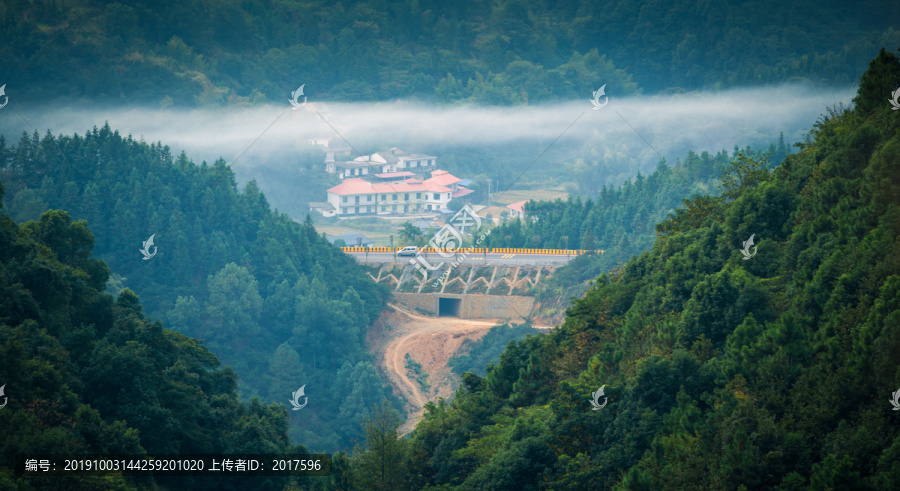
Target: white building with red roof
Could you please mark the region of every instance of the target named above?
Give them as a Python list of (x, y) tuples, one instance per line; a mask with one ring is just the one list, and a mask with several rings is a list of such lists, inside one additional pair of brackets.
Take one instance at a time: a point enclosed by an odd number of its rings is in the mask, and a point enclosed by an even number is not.
[(402, 214), (444, 210), (453, 196), (455, 183), (446, 186), (442, 182), (450, 183), (455, 177), (448, 173), (441, 175), (441, 179), (432, 178), (422, 181), (412, 178), (397, 182), (372, 182), (359, 178), (346, 178), (342, 183), (327, 190), (327, 202), (333, 206), (339, 217), (366, 215), (377, 215)]
[(524, 200), (507, 205), (507, 207), (510, 211), (510, 216), (514, 218), (518, 217), (519, 218), (524, 218), (524, 205), (531, 200)]

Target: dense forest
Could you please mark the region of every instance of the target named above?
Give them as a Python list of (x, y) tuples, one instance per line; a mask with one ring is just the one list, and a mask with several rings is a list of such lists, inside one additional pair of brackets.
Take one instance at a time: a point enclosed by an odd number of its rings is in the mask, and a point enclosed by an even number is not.
[(0, 29), (5, 35), (0, 47), (8, 96), (33, 103), (84, 100), (169, 107), (273, 102), (284, 103), (289, 93), (305, 83), (307, 96), (320, 100), (385, 100), (397, 98), (503, 105), (584, 98), (600, 79), (616, 94), (709, 89), (803, 81), (819, 85), (846, 86), (853, 83), (880, 46), (900, 45), (900, 33), (890, 24), (900, 16), (897, 2), (866, 0), (849, 4), (837, 1), (755, 2), (633, 1), (468, 0), (448, 3), (434, 0), (277, 2), (269, 0), (183, 1), (123, 0), (119, 2), (12, 0), (0, 10)]
[[(395, 451), (382, 457), (395, 464), (376, 489), (472, 489), (784, 489), (897, 489), (900, 484), (900, 415), (892, 410), (891, 395), (900, 388), (900, 120), (884, 98), (900, 84), (900, 58), (883, 50), (862, 77), (852, 108), (833, 106), (814, 126), (806, 140), (773, 171), (764, 159), (732, 158), (721, 177), (721, 193), (696, 195), (657, 226), (654, 246), (611, 272), (601, 274), (584, 297), (570, 306), (564, 323), (549, 334), (512, 343), (484, 377), (467, 372), (453, 402), (428, 403), (426, 415), (409, 440), (400, 440), (402, 459)], [(609, 403), (600, 411), (591, 411), (591, 394), (602, 386)], [(757, 237), (753, 258), (745, 259), (739, 250), (750, 235)]]
[(548, 248), (599, 250), (604, 252), (581, 255), (560, 269), (535, 292), (543, 308), (542, 315), (550, 319), (557, 318), (568, 305), (570, 298), (582, 296), (593, 279), (651, 247), (656, 239), (655, 225), (691, 197), (720, 193), (720, 172), (732, 158), (755, 158), (766, 161), (769, 166), (779, 165), (790, 152), (782, 138), (764, 153), (747, 148), (740, 150), (736, 147), (730, 159), (725, 150), (715, 155), (689, 153), (684, 160), (670, 166), (664, 161), (659, 162), (655, 171), (645, 177), (640, 173), (620, 186), (603, 186), (596, 200), (575, 198), (564, 201), (532, 201), (525, 204), (526, 218), (509, 220), (493, 230), (487, 241), (489, 247)]
[[(547, 0), (10, 0), (0, 5), (2, 85), (11, 105), (0, 109), (0, 489), (551, 490), (900, 489), (900, 111), (891, 111), (892, 91), (900, 90), (900, 57), (881, 46), (900, 47), (900, 2)], [(396, 147), (439, 156), (438, 166), (475, 181), (471, 186), (480, 200), (504, 191), (564, 191), (572, 197), (556, 201), (529, 201), (524, 220), (505, 220), (488, 235), (487, 247), (567, 248), (604, 251), (577, 257), (534, 290), (543, 318), (560, 319), (548, 333), (535, 334), (530, 324), (493, 327), (479, 342), (467, 342), (449, 362), (461, 383), (453, 399), (426, 403), (424, 418), (402, 437), (403, 406), (376, 368), (369, 330), (391, 296), (351, 257), (329, 244), (305, 211), (338, 179), (321, 171), (325, 151), (295, 134), (286, 151), (266, 147), (268, 158), (249, 154), (236, 166), (121, 133), (91, 118), (123, 108), (193, 121), (192, 113), (264, 108), (266, 103), (285, 105), (289, 94), (302, 84), (311, 101), (359, 101), (372, 105), (484, 110), (485, 106), (548, 106), (586, 99), (603, 82), (611, 97), (653, 95), (643, 100), (653, 114), (675, 114), (682, 125), (673, 135), (649, 122), (621, 140), (598, 117), (583, 141), (567, 133), (465, 143), (437, 138), (425, 144), (413, 132), (345, 139), (331, 124), (319, 125), (355, 155)], [(16, 454), (57, 453), (192, 454), (333, 452), (333, 476), (318, 479), (19, 478), (12, 469)], [(680, 133), (701, 132), (670, 103), (701, 96), (743, 93), (730, 89), (796, 85), (791, 90), (858, 89), (851, 105), (832, 105), (797, 144), (797, 133), (777, 125), (761, 131), (738, 111), (733, 128), (707, 127), (735, 149), (704, 152)], [(57, 135), (28, 119), (43, 113), (80, 122)], [(241, 128), (236, 143), (245, 153), (263, 135)], [(293, 391), (304, 386), (308, 404), (300, 411), (286, 410)], [(411, 222), (396, 235), (411, 243), (423, 239)], [(410, 357), (407, 369), (426, 386), (426, 372)], [(491, 107), (498, 114), (540, 107)], [(602, 387), (604, 408), (590, 402)]]
[[(84, 220), (96, 238), (94, 254), (112, 270), (108, 290), (117, 296), (127, 288), (139, 295), (148, 318), (165, 320), (166, 326), (199, 340), (239, 374), (239, 394), (286, 405), (292, 392), (304, 385), (311, 402), (300, 414), (292, 411), (291, 438), (314, 449), (330, 451), (351, 446), (370, 408), (387, 397), (398, 408), (400, 403), (387, 388), (364, 345), (368, 327), (381, 312), (386, 292), (365, 276), (352, 260), (318, 234), (308, 219), (303, 225), (273, 211), (253, 181), (239, 192), (232, 171), (223, 161), (195, 164), (183, 153), (175, 158), (166, 146), (135, 141), (104, 126), (81, 136), (24, 136), (12, 147), (0, 136), (0, 178), (6, 187), (9, 212), (17, 221), (34, 220), (46, 209), (64, 209), (74, 220)], [(153, 234), (155, 256), (144, 261), (139, 246)]]
[[(15, 455), (97, 453), (109, 454), (190, 453), (306, 453), (306, 448), (288, 444), (288, 418), (283, 404), (263, 404), (255, 397), (248, 404), (238, 401), (236, 371), (226, 367), (199, 341), (163, 327), (161, 323), (146, 316), (136, 294), (125, 288), (116, 297), (103, 291), (111, 273), (108, 265), (90, 256), (96, 240), (84, 220), (74, 220), (64, 211), (52, 210), (42, 214), (39, 220), (18, 225), (0, 208), (0, 384), (5, 386), (4, 406), (0, 412), (0, 489), (65, 489), (69, 490), (136, 489), (154, 483), (150, 478), (96, 477), (36, 477), (26, 483), (12, 473)], [(183, 489), (245, 489), (250, 483), (242, 479), (170, 480), (156, 478), (156, 483)], [(282, 489), (289, 483), (280, 477), (254, 480), (255, 489)]]

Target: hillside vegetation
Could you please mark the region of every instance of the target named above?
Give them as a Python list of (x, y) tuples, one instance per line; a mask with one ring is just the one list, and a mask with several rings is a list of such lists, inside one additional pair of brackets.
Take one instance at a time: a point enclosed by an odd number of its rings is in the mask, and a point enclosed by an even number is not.
[[(722, 175), (722, 194), (696, 196), (656, 227), (658, 236), (654, 246), (611, 273), (602, 273), (586, 294), (568, 309), (564, 324), (547, 335), (531, 336), (508, 347), (484, 378), (468, 372), (453, 402), (431, 404), (409, 441), (403, 441), (405, 460), (389, 478), (404, 481), (409, 489), (674, 489), (895, 489), (900, 487), (900, 415), (888, 400), (900, 386), (900, 118), (885, 99), (900, 83), (900, 58), (883, 50), (863, 76), (853, 109), (834, 107), (815, 124), (809, 139), (773, 171), (763, 161), (742, 156), (733, 160)], [(603, 386), (609, 403), (599, 411), (590, 410), (591, 393)], [(755, 234), (755, 256), (745, 260), (738, 249)]]
[(458, 1), (449, 3), (435, 0), (304, 2), (260, 0), (185, 1), (123, 0), (119, 2), (11, 0), (0, 11), (0, 28), (4, 33), (0, 56), (5, 61), (4, 78), (10, 97), (34, 103), (80, 100), (177, 107), (273, 102), (281, 103), (303, 83), (306, 95), (316, 100), (379, 101), (400, 98), (499, 105), (527, 104), (585, 97), (602, 80), (614, 94), (711, 89), (800, 81), (843, 87), (852, 83), (881, 45), (898, 45), (900, 34), (891, 24), (900, 14), (897, 2), (866, 0), (849, 4), (837, 1), (752, 2), (638, 1), (633, 0), (552, 2), (548, 0)]
[[(160, 322), (146, 317), (137, 296), (126, 288), (116, 298), (103, 291), (111, 272), (106, 264), (90, 255), (96, 240), (83, 220), (72, 220), (66, 212), (53, 210), (42, 214), (39, 220), (17, 225), (0, 208), (0, 385), (5, 385), (5, 406), (0, 412), (0, 485), (1, 489), (139, 489), (151, 484), (173, 485), (180, 489), (246, 489), (247, 481), (240, 479), (211, 479), (201, 487), (188, 480), (108, 477), (41, 477), (17, 482), (12, 473), (16, 455), (93, 453), (114, 454), (179, 453), (306, 453), (306, 448), (288, 444), (286, 412), (282, 404), (265, 405), (254, 397), (248, 404), (238, 401), (237, 374), (224, 366), (201, 342), (163, 327)], [(282, 489), (288, 482), (281, 477), (255, 481), (256, 489)]]
[[(742, 150), (735, 148), (731, 158), (724, 150), (713, 156), (706, 152), (698, 156), (692, 152), (671, 166), (661, 159), (655, 171), (647, 176), (640, 174), (619, 186), (603, 185), (596, 199), (571, 198), (566, 201), (532, 201), (525, 204), (527, 219), (510, 219), (493, 230), (487, 241), (490, 247), (548, 248), (598, 250), (603, 253), (581, 255), (560, 269), (535, 291), (542, 308), (540, 314), (548, 319), (561, 321), (561, 317), (572, 297), (581, 297), (594, 279), (602, 273), (617, 267), (633, 256), (648, 250), (656, 240), (655, 226), (692, 196), (717, 195), (721, 192), (720, 175), (731, 159), (753, 157), (764, 160), (770, 165), (778, 165), (788, 154), (788, 149), (782, 139), (765, 153), (748, 148)], [(588, 175), (578, 181), (584, 183), (592, 181)]]
[[(81, 136), (24, 136), (12, 147), (0, 136), (0, 179), (6, 187), (9, 212), (19, 221), (35, 219), (46, 209), (65, 210), (74, 220), (84, 220), (96, 238), (94, 254), (113, 271), (108, 288), (116, 295), (128, 287), (143, 299), (143, 309), (149, 318), (162, 320), (169, 328), (198, 339), (239, 375), (239, 393), (246, 399), (258, 395), (262, 400), (286, 404), (292, 392), (305, 385), (310, 402), (300, 415), (292, 411), (291, 438), (318, 450), (347, 449), (360, 434), (360, 424), (371, 406), (386, 397), (399, 407), (363, 345), (368, 328), (381, 311), (386, 291), (367, 278), (354, 261), (317, 234), (310, 221), (299, 225), (285, 215), (273, 212), (253, 180), (239, 192), (232, 171), (223, 160), (197, 165), (183, 153), (175, 158), (166, 146), (135, 141), (104, 126)], [(153, 234), (155, 257), (145, 260), (139, 250)]]

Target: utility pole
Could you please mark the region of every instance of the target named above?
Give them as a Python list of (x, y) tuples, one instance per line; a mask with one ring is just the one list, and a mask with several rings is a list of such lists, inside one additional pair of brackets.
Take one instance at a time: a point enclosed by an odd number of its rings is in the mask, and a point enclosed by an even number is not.
[(390, 235), (390, 242), (391, 250), (394, 256), (394, 262), (396, 262), (396, 252), (394, 249), (393, 242), (394, 236), (392, 235)]
[(492, 180), (490, 179), (488, 179), (488, 207), (492, 206), (491, 205), (491, 188)]

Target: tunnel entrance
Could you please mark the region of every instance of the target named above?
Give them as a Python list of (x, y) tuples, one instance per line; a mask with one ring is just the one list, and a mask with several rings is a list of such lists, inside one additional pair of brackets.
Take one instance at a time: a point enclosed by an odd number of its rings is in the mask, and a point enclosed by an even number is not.
[(438, 313), (439, 317), (449, 316), (458, 317), (460, 316), (461, 303), (461, 299), (457, 298), (439, 298)]

